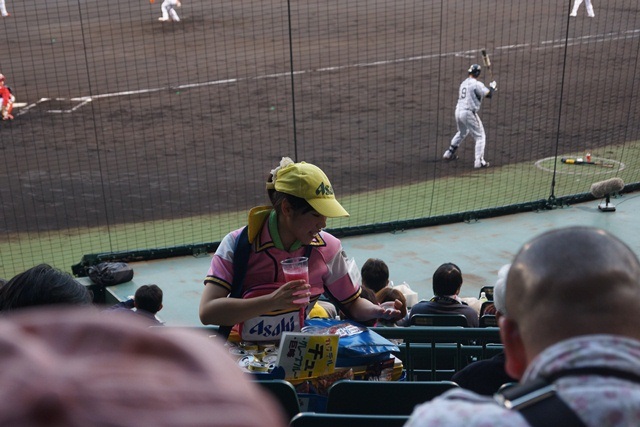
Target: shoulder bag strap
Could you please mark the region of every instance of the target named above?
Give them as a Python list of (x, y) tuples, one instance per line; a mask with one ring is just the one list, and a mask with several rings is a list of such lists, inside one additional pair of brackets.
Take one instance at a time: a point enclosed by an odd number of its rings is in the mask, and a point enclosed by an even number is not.
[(552, 425), (560, 425), (564, 427), (587, 427), (573, 410), (557, 395), (555, 385), (548, 382), (544, 377), (524, 384), (513, 386), (500, 393), (495, 395), (495, 398), (500, 404), (508, 409), (518, 411), (532, 427), (540, 427)]
[(495, 399), (506, 408), (519, 411), (531, 426), (545, 426), (550, 424), (549, 416), (553, 417), (554, 425), (583, 427), (585, 425), (571, 408), (557, 395), (554, 381), (560, 378), (568, 376), (589, 375), (608, 376), (640, 383), (640, 377), (634, 373), (607, 367), (581, 367), (563, 370), (550, 375), (546, 378), (542, 378), (520, 385), (515, 386), (495, 395)]
[[(246, 273), (251, 248), (251, 244), (248, 239), (248, 226), (245, 226), (238, 237), (234, 251), (234, 260), (233, 265), (234, 275), (229, 296), (231, 298), (240, 298), (242, 294), (242, 287)], [(218, 329), (219, 336), (225, 340), (227, 339), (233, 326), (224, 325), (220, 325)]]
[[(234, 250), (234, 260), (233, 264), (234, 276), (229, 297), (232, 298), (240, 298), (242, 295), (242, 289), (247, 269), (248, 262), (251, 251), (251, 244), (248, 237), (248, 225), (242, 229), (242, 230), (236, 242), (236, 246)], [(231, 332), (232, 326), (220, 325), (218, 331), (220, 336), (226, 340)], [(305, 256), (309, 258), (313, 249), (312, 245), (307, 245), (305, 252)]]

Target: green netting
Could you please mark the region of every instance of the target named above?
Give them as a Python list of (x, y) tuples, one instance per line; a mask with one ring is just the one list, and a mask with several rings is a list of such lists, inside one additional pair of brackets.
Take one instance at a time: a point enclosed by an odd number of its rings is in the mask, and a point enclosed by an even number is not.
[[(328, 1), (240, 0), (232, 2), (185, 0), (179, 11), (181, 22), (159, 22), (161, 1), (101, 1), (11, 2), (11, 17), (0, 19), (0, 29), (5, 39), (1, 69), (16, 96), (15, 120), (0, 122), (0, 253), (0, 277), (8, 277), (43, 261), (68, 271), (87, 254), (148, 257), (209, 251), (228, 231), (244, 224), (248, 208), (267, 202), (264, 181), (283, 155), (317, 164), (326, 172), (351, 218), (329, 221), (329, 227), (339, 235), (375, 232), (471, 219), (533, 209), (543, 209), (588, 198), (592, 183), (620, 176), (630, 191), (639, 183), (638, 56), (640, 48), (640, 7), (637, 0), (612, 0), (596, 5), (596, 16), (590, 19), (583, 8), (576, 17), (569, 17), (571, 0)], [(480, 170), (473, 169), (474, 143), (468, 136), (453, 163), (441, 159), (456, 130), (454, 114), (458, 88), (472, 63), (482, 64), (481, 49), (488, 51), (493, 65), (479, 76), (483, 82), (498, 81), (498, 93), (483, 102), (480, 112), (487, 134), (486, 157), (492, 167)], [(562, 164), (562, 157), (587, 157), (613, 166)]]

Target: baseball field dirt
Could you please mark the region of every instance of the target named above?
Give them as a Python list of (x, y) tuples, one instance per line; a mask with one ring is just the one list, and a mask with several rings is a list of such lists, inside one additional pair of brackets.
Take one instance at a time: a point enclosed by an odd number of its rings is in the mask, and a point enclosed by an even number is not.
[[(636, 0), (615, 0), (596, 5), (596, 18), (568, 17), (569, 1), (419, 2), (415, 1), (295, 2), (244, 0), (225, 4), (193, 0), (184, 0), (179, 23), (159, 22), (160, 3), (119, 1), (61, 0), (44, 6), (34, 0), (10, 4), (12, 17), (0, 20), (0, 30), (8, 41), (0, 68), (23, 106), (14, 110), (15, 120), (0, 123), (2, 229), (0, 239), (9, 242), (52, 238), (101, 228), (105, 232), (122, 224), (137, 224), (140, 234), (148, 223), (240, 211), (265, 202), (264, 179), (284, 154), (323, 167), (341, 197), (424, 183), (433, 185), (432, 194), (439, 195), (438, 183), (459, 177), (493, 186), (492, 169), (588, 150), (596, 156), (608, 158), (638, 139), (637, 76), (640, 16)], [(443, 162), (441, 157), (455, 131), (454, 111), (458, 87), (471, 63), (482, 64), (481, 49), (488, 51), (499, 90), (494, 98), (483, 102), (480, 114), (487, 132), (486, 158), (492, 165), (480, 175), (473, 169), (473, 142), (469, 137), (460, 148), (457, 162)], [(107, 242), (108, 238), (71, 248), (43, 247), (42, 252), (82, 253), (147, 246), (147, 241)], [(550, 173), (534, 182), (524, 182), (506, 190), (519, 201), (548, 195), (552, 177)], [(383, 222), (405, 214), (403, 209), (380, 215)], [(219, 239), (220, 234), (186, 238), (204, 242)], [(457, 211), (454, 198), (439, 211)], [(417, 216), (431, 214), (420, 199)], [(177, 243), (170, 236), (159, 240), (168, 246)], [(479, 78), (488, 84), (491, 77), (484, 72)]]

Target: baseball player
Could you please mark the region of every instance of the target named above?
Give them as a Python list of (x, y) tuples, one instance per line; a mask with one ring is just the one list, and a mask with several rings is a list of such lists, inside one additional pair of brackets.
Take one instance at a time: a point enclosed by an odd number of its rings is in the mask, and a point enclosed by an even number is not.
[(2, 17), (9, 17), (10, 15), (6, 8), (5, 0), (0, 0), (0, 13)]
[[(591, 0), (584, 0), (586, 6), (587, 13), (589, 17), (595, 17), (594, 10), (592, 5)], [(577, 12), (579, 8), (583, 1), (583, 0), (574, 0), (574, 3), (570, 16), (575, 17), (577, 16)]]
[(180, 19), (177, 13), (176, 8), (182, 7), (180, 0), (164, 0), (161, 6), (162, 15), (158, 20), (164, 22), (170, 21), (179, 22)]
[(0, 73), (0, 95), (1, 99), (0, 104), (0, 111), (2, 116), (2, 120), (11, 120), (14, 118), (11, 114), (13, 108), (13, 104), (16, 98), (13, 96), (11, 88), (5, 85), (5, 76)]
[(444, 153), (443, 158), (447, 160), (454, 160), (459, 157), (455, 154), (460, 144), (470, 132), (475, 142), (475, 157), (474, 168), (484, 168), (489, 166), (489, 163), (484, 160), (485, 138), (486, 140), (483, 124), (478, 114), (482, 101), (485, 97), (490, 98), (497, 89), (497, 83), (493, 80), (488, 87), (487, 87), (477, 79), (481, 72), (481, 66), (477, 64), (473, 64), (468, 70), (469, 77), (462, 82), (459, 88), (459, 96), (455, 112), (456, 123), (458, 131), (453, 138), (450, 146)]

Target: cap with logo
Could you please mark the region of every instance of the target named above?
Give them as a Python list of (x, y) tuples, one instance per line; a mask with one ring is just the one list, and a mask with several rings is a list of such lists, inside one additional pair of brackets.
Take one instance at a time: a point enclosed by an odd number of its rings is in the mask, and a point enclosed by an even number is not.
[(336, 199), (333, 189), (328, 178), (321, 169), (314, 165), (305, 162), (295, 163), (290, 159), (285, 157), (282, 160), (279, 167), (272, 171), (273, 178), (273, 182), (267, 183), (267, 188), (272, 188), (277, 191), (289, 194), (304, 199), (320, 214), (329, 218), (342, 217), (348, 217), (349, 213), (344, 209)]

